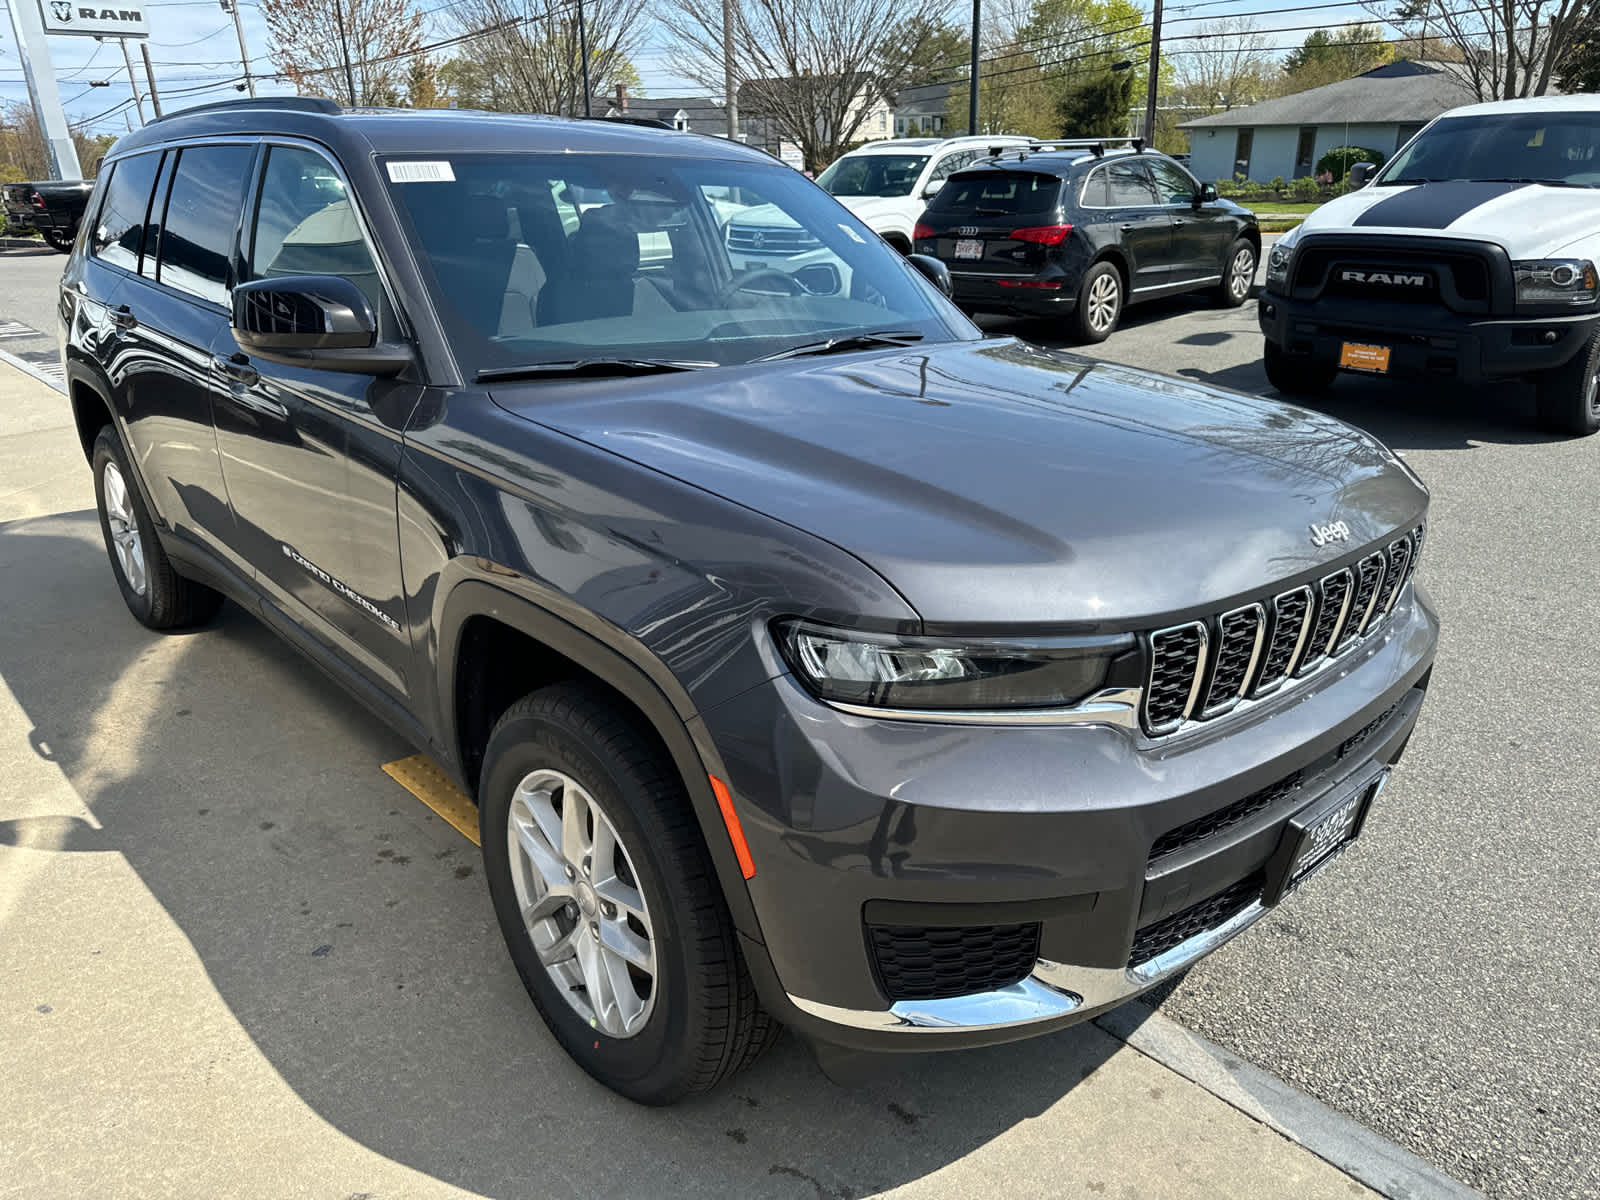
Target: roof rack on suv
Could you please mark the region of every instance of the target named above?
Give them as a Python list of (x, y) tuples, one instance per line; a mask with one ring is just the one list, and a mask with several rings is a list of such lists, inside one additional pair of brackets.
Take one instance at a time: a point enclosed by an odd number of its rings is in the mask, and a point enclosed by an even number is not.
[(1062, 140), (1039, 140), (1023, 146), (991, 147), (991, 157), (996, 159), (1015, 152), (1021, 161), (1030, 154), (1072, 149), (1087, 150), (1095, 157), (1103, 157), (1108, 147), (1130, 145), (1134, 153), (1140, 153), (1145, 147), (1144, 139), (1139, 137), (1123, 138), (1074, 139)]
[(585, 119), (600, 121), (604, 121), (643, 127), (674, 131), (675, 127), (667, 122), (656, 118), (622, 115), (597, 115)]
[(220, 101), (169, 112), (149, 123), (204, 113), (232, 110), (288, 110), (312, 112), (328, 115), (339, 115), (344, 110), (334, 101), (321, 97), (259, 97)]

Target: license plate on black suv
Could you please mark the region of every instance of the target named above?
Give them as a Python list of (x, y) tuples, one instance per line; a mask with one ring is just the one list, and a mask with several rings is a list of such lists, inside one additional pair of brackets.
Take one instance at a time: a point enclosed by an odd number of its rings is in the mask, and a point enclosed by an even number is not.
[(1277, 850), (1268, 865), (1262, 904), (1275, 904), (1333, 860), (1360, 832), (1371, 804), (1386, 782), (1388, 770), (1364, 773), (1354, 785), (1342, 785), (1291, 818), (1285, 828)]

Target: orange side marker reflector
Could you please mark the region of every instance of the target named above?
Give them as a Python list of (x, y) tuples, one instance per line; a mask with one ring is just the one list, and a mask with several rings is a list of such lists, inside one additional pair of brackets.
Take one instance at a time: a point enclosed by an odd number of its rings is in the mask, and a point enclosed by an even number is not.
[(738, 815), (733, 806), (729, 789), (723, 781), (714, 776), (707, 775), (710, 783), (744, 878), (748, 880), (754, 876), (756, 869)]

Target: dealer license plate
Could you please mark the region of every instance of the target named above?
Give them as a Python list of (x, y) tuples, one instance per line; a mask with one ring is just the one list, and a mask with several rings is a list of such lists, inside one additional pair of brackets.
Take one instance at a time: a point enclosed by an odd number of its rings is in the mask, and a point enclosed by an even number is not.
[(1384, 373), (1388, 372), (1391, 352), (1390, 347), (1346, 342), (1342, 344), (1340, 366), (1347, 369), (1375, 373)]
[(960, 239), (955, 242), (954, 251), (954, 258), (973, 260), (982, 258), (984, 250), (984, 242), (980, 239)]
[(1286, 827), (1278, 850), (1268, 867), (1263, 903), (1275, 903), (1297, 888), (1329, 863), (1359, 834), (1372, 801), (1383, 788), (1388, 775), (1385, 771), (1351, 789), (1344, 789), (1312, 805), (1291, 819)]

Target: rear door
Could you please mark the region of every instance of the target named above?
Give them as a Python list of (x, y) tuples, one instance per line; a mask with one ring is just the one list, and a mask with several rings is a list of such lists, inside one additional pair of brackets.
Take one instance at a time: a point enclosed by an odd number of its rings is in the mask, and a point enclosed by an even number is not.
[(1122, 249), (1130, 264), (1132, 294), (1157, 290), (1172, 283), (1173, 219), (1167, 207), (1159, 201), (1144, 160), (1130, 156), (1100, 165), (1087, 175), (1081, 205), (1104, 230), (1107, 240), (1114, 240)]
[(923, 217), (936, 243), (933, 253), (958, 274), (993, 276), (1033, 276), (1045, 267), (1049, 250), (1041, 241), (1015, 237), (1017, 233), (1060, 223), (1061, 178), (1051, 173), (1022, 170), (985, 171), (954, 175), (942, 188)]
[(1172, 282), (1201, 283), (1220, 279), (1223, 257), (1234, 236), (1235, 222), (1218, 203), (1195, 205), (1195, 197), (1202, 194), (1201, 186), (1178, 164), (1153, 157), (1148, 163), (1159, 197), (1168, 209), (1173, 224)]

